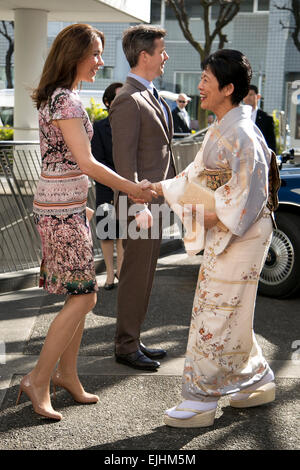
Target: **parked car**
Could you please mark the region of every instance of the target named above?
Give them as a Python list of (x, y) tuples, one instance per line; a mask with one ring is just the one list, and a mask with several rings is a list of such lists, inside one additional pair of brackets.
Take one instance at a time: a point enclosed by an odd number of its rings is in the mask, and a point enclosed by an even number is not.
[[(294, 160), (294, 151), (291, 149), (276, 157), (280, 169), (281, 185), (279, 192), (279, 207), (275, 213), (277, 227), (274, 231), (269, 251), (260, 277), (259, 288), (259, 293), (266, 296), (277, 298), (287, 298), (295, 294), (300, 288), (300, 165), (286, 163)], [(180, 172), (193, 160), (207, 129), (203, 129), (190, 136), (173, 143), (173, 151), (177, 165), (177, 171)]]
[(275, 213), (275, 218), (277, 227), (274, 231), (270, 247), (265, 264), (260, 277), (259, 290), (259, 294), (277, 298), (286, 298), (292, 296), (300, 290), (300, 166), (288, 164), (284, 163), (294, 158), (294, 151), (290, 150), (279, 157), (279, 163), (281, 183), (281, 187), (279, 191), (279, 207)]

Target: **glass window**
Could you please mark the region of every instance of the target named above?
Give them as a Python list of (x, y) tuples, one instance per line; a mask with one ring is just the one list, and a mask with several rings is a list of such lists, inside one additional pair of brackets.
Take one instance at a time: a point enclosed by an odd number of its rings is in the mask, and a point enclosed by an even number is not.
[[(198, 18), (203, 17), (203, 9), (198, 0), (188, 0), (185, 2), (185, 6), (189, 19), (194, 18)], [(161, 15), (161, 0), (151, 0), (151, 23), (158, 24), (160, 23)], [(165, 13), (166, 20), (173, 20), (177, 18), (172, 8), (166, 4)]]
[(112, 79), (113, 77), (113, 67), (105, 66), (104, 65), (97, 73), (97, 78), (100, 79)]
[(300, 139), (300, 105), (298, 104), (297, 103), (296, 110), (296, 114), (295, 131), (295, 139)]
[(0, 66), (0, 88), (3, 89), (1, 88), (6, 88), (6, 77), (5, 68), (4, 66)]
[(253, 12), (253, 0), (243, 0), (241, 3), (240, 8), (240, 12)]
[(186, 2), (186, 7), (187, 13), (189, 18), (202, 18), (203, 16), (203, 9), (201, 5), (200, 4), (199, 0), (188, 0), (190, 1)]
[(258, 0), (257, 3), (257, 10), (260, 11), (269, 11), (270, 5), (270, 0)]
[(215, 20), (218, 18), (219, 12), (219, 8), (220, 8), (218, 4), (213, 4), (211, 10), (211, 17), (214, 21)]
[(59, 32), (64, 28), (64, 23), (62, 22), (50, 22), (52, 21), (48, 22), (48, 36), (51, 37), (56, 37)]
[[(254, 0), (243, 0), (242, 2), (241, 0), (240, 8), (239, 12), (245, 13), (246, 12), (253, 12), (254, 4)], [(217, 19), (219, 15), (220, 5), (217, 3), (216, 3), (212, 5), (211, 12), (211, 17), (214, 21), (215, 20)]]
[(184, 93), (191, 97), (192, 99), (187, 106), (187, 112), (189, 113), (192, 120), (197, 120), (197, 113), (199, 97), (198, 85), (200, 81), (201, 76), (201, 72), (176, 72), (175, 77), (175, 87), (176, 93)]
[(161, 0), (152, 0), (151, 3), (151, 23), (154, 24), (158, 24), (160, 23), (161, 15)]

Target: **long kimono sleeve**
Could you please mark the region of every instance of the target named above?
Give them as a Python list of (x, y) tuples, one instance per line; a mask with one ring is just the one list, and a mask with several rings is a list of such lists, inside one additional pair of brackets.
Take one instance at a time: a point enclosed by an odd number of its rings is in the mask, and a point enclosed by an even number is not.
[(188, 182), (188, 174), (190, 169), (195, 165), (193, 161), (189, 166), (179, 174), (173, 178), (162, 181), (161, 182), (163, 193), (166, 200), (171, 208), (175, 204), (177, 204), (179, 199), (183, 194), (185, 189)]
[(194, 219), (191, 213), (186, 206), (184, 209), (179, 201), (183, 195), (191, 177), (191, 176), (195, 171), (195, 164), (193, 161), (185, 170), (175, 177), (161, 182), (163, 192), (165, 199), (175, 213), (179, 218), (185, 229), (185, 234), (183, 240), (187, 254), (191, 256), (195, 255), (201, 251), (204, 247), (205, 234), (203, 220), (203, 211), (196, 214), (198, 215)]
[(255, 139), (253, 139), (246, 135), (243, 135), (239, 138), (235, 138), (233, 149), (229, 154), (228, 161), (232, 171), (232, 176), (228, 183), (215, 190), (216, 210), (217, 216), (233, 235), (242, 236), (256, 220), (258, 216), (267, 202), (268, 162), (269, 157)]

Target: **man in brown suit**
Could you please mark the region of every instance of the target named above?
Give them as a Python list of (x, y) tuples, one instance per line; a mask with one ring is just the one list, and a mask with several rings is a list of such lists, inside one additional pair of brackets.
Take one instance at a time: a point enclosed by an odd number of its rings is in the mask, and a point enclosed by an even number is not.
[[(121, 175), (133, 181), (139, 181), (146, 179), (152, 182), (175, 177), (175, 167), (171, 150), (171, 141), (173, 133), (172, 115), (166, 102), (159, 97), (151, 81), (163, 74), (165, 63), (168, 59), (164, 43), (165, 30), (150, 25), (138, 25), (130, 28), (123, 34), (123, 49), (131, 69), (126, 82), (112, 104), (109, 117), (112, 130), (113, 150), (113, 158), (116, 170)], [(155, 371), (161, 364), (156, 360), (166, 356), (166, 351), (159, 349), (150, 349), (141, 343), (140, 338), (141, 326), (146, 315), (161, 242), (161, 226), (158, 238), (130, 238), (130, 234), (123, 240), (124, 257), (119, 280), (117, 309), (117, 324), (115, 342), (115, 353), (116, 361), (138, 369)], [(149, 226), (148, 222), (151, 218), (151, 207), (146, 207), (134, 217), (127, 217), (127, 224), (137, 223), (137, 227)], [(121, 195), (117, 193), (116, 200)], [(156, 203), (163, 202), (157, 199)]]

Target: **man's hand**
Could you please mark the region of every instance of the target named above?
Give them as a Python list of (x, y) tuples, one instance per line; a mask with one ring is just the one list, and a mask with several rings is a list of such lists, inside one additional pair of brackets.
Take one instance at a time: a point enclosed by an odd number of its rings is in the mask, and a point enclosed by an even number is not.
[(145, 230), (149, 229), (153, 224), (153, 217), (151, 213), (148, 208), (145, 208), (144, 210), (136, 214), (135, 219), (138, 227)]
[(142, 180), (141, 182), (137, 183), (137, 190), (135, 194), (130, 194), (129, 197), (132, 201), (136, 203), (140, 203), (151, 202), (153, 198), (157, 198), (157, 193), (151, 189), (151, 183), (147, 180)]

